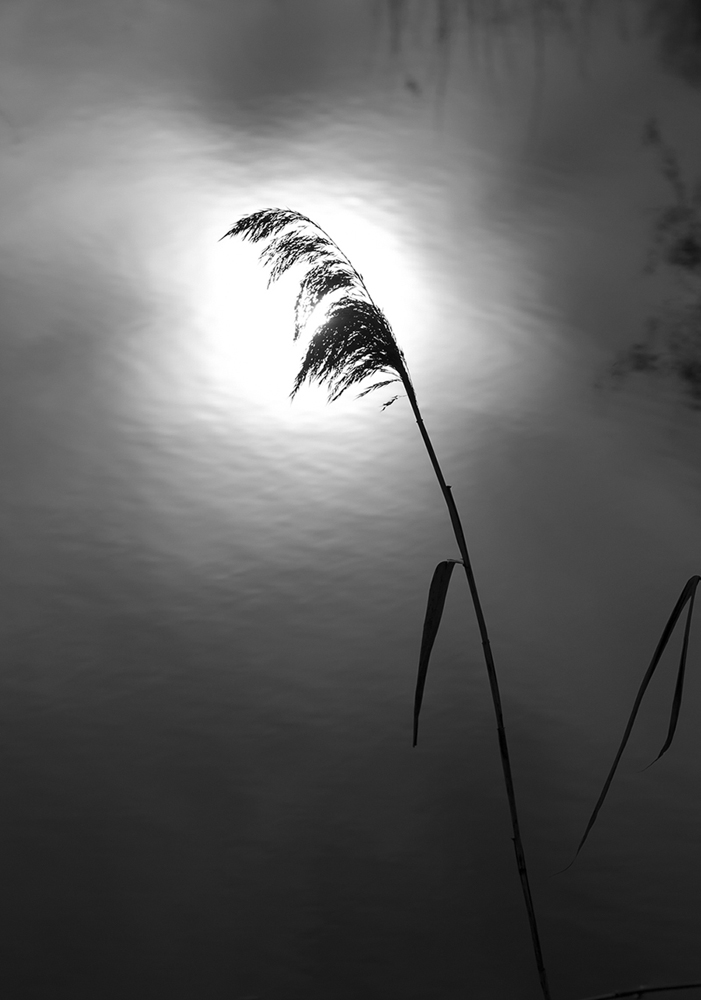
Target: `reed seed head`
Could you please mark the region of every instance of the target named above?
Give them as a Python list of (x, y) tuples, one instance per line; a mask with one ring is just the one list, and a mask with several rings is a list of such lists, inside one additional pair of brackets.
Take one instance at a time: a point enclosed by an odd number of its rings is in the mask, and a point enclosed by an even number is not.
[(314, 330), (291, 392), (293, 398), (305, 382), (325, 384), (330, 401), (336, 400), (349, 388), (377, 375), (390, 376), (368, 386), (358, 396), (399, 381), (409, 390), (411, 383), (405, 359), (386, 316), (372, 299), (361, 275), (326, 232), (305, 215), (289, 209), (269, 208), (241, 218), (225, 236), (239, 236), (253, 243), (264, 243), (259, 259), (269, 268), (269, 285), (278, 280), (293, 267), (304, 268), (294, 308), (294, 340), (298, 339), (318, 306), (325, 305), (324, 319)]

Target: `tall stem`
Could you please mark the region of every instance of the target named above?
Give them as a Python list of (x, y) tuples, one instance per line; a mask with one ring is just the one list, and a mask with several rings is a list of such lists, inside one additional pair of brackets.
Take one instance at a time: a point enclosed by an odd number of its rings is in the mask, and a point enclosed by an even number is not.
[(512, 825), (514, 850), (528, 917), (534, 953), (544, 1000), (550, 1000), (550, 993), (546, 974), (520, 830), (518, 814), (498, 681), (487, 628), (459, 514), (451, 492), (451, 487), (447, 485), (431, 441), (423, 421), (413, 387), (409, 380), (402, 379), (424, 443), (446, 504), (465, 571), (479, 629), (495, 713), (501, 760)]

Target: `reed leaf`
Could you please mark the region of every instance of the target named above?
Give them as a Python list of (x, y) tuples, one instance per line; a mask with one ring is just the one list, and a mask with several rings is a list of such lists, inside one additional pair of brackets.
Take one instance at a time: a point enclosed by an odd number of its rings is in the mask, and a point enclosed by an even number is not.
[(430, 586), (422, 637), (414, 705), (413, 740), (413, 746), (417, 746), (419, 719), (430, 657), (442, 616), (449, 584), (454, 566), (459, 561), (451, 559), (440, 562), (435, 569)]
[(633, 997), (638, 998), (648, 994), (653, 993), (684, 990), (701, 988), (701, 982), (695, 982), (680, 984), (672, 984), (649, 986), (642, 985), (636, 988), (612, 992), (591, 997), (585, 998), (585, 1000), (618, 1000), (621, 998)]
[(681, 653), (667, 735), (664, 743), (653, 764), (670, 748), (675, 733), (681, 707), (691, 620), (696, 590), (701, 578), (695, 574), (687, 581), (667, 622), (639, 688), (620, 745), (576, 851), (574, 861), (580, 852), (596, 820), (607, 795), (623, 753), (631, 734), (642, 700), (684, 608), (688, 603), (688, 607)]

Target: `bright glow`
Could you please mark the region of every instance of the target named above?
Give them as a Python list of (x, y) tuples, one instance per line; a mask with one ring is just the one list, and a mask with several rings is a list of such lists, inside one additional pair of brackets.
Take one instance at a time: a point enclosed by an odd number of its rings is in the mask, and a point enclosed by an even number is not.
[[(219, 238), (243, 215), (267, 206), (293, 207), (319, 223), (358, 269), (377, 305), (384, 310), (405, 353), (427, 418), (436, 399), (445, 414), (466, 406), (496, 410), (518, 405), (518, 394), (509, 390), (524, 383), (524, 364), (497, 367), (490, 359), (524, 357), (511, 349), (510, 330), (474, 322), (476, 302), (504, 317), (509, 301), (502, 256), (478, 269), (483, 232), (453, 219), (454, 207), (464, 203), (466, 178), (461, 168), (449, 193), (442, 172), (433, 187), (411, 182), (405, 167), (430, 146), (427, 136), (411, 127), (400, 144), (393, 123), (389, 147), (385, 120), (360, 117), (328, 127), (314, 118), (262, 134), (214, 127), (179, 113), (139, 106), (59, 125), (4, 165), (20, 189), (32, 193), (8, 206), (0, 243), (8, 249), (5, 257), (52, 296), (50, 301), (68, 316), (79, 306), (78, 321), (100, 341), (95, 357), (106, 409), (113, 415), (126, 460), (135, 465), (132, 488), (158, 509), (164, 548), (196, 561), (202, 557), (199, 513), (184, 531), (181, 512), (202, 512), (241, 535), (258, 525), (268, 497), (306, 483), (301, 493), (320, 510), (352, 505), (355, 485), (381, 490), (384, 476), (362, 476), (361, 471), (401, 460), (401, 441), (418, 448), (403, 399), (382, 415), (378, 411), (393, 389), (357, 400), (352, 390), (328, 408), (324, 389), (305, 386), (292, 405), (288, 397), (305, 345), (292, 342), (296, 273), (267, 291), (267, 275), (258, 260), (258, 248), (243, 241)], [(54, 324), (42, 322), (21, 324), (39, 335)], [(521, 335), (524, 311), (514, 312), (513, 328)], [(534, 369), (534, 337), (529, 337), (529, 366)], [(57, 287), (48, 288), (49, 261)]]
[[(289, 395), (306, 344), (303, 340), (293, 343), (294, 303), (302, 270), (295, 269), (268, 289), (266, 270), (257, 258), (261, 246), (230, 238), (211, 242), (202, 255), (197, 281), (188, 283), (193, 295), (201, 349), (197, 364), (217, 396), (235, 389), (236, 398), (279, 418), (290, 414)], [(286, 202), (319, 222), (362, 274), (374, 299), (396, 324), (407, 304), (406, 283), (407, 261), (403, 260), (399, 245), (393, 235), (349, 205), (315, 197), (318, 207), (309, 205), (309, 197)], [(326, 391), (305, 385), (295, 400), (295, 408), (306, 412), (326, 406)], [(248, 205), (248, 211), (270, 205), (270, 197)], [(322, 317), (316, 312), (308, 328), (310, 332)], [(225, 219), (221, 228), (225, 231), (235, 219)], [(310, 180), (309, 189), (317, 186)]]
[(267, 289), (267, 275), (259, 262), (255, 248), (238, 240), (228, 238), (208, 248), (197, 292), (197, 316), (202, 348), (198, 362), (204, 375), (218, 393), (228, 394), (227, 385), (234, 389), (237, 398), (256, 408), (279, 411), (286, 406), (301, 348), (293, 343), (293, 306), (289, 286), (281, 285)]
[[(183, 434), (189, 424), (226, 437), (244, 420), (248, 426), (282, 422), (298, 430), (323, 413), (329, 419), (356, 422), (382, 401), (371, 396), (357, 403), (352, 391), (327, 410), (324, 389), (305, 386), (291, 405), (289, 394), (306, 345), (293, 342), (293, 313), (300, 272), (294, 272), (268, 290), (266, 270), (258, 259), (260, 248), (241, 239), (220, 239), (241, 216), (263, 207), (291, 207), (319, 222), (362, 275), (374, 300), (386, 313), (410, 362), (424, 349), (428, 273), (422, 251), (412, 239), (403, 204), (396, 200), (390, 178), (338, 155), (340, 139), (336, 134), (302, 135), (284, 145), (255, 140), (243, 134), (221, 140), (195, 122), (127, 110), (104, 123), (105, 138), (92, 129), (85, 140), (96, 144), (82, 156), (93, 165), (63, 185), (61, 197), (73, 233), (78, 219), (86, 246), (122, 298), (126, 287), (140, 305), (114, 342), (122, 375), (115, 383), (115, 405), (130, 419), (161, 433)], [(125, 160), (112, 154), (112, 145), (133, 151)]]

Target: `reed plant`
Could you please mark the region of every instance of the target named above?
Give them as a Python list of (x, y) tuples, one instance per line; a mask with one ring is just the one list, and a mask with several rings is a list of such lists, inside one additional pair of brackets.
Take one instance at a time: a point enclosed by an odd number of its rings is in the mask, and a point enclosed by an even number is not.
[[(309, 323), (321, 312), (322, 318), (315, 324), (290, 394), (293, 399), (305, 383), (317, 383), (326, 387), (330, 401), (336, 400), (349, 389), (362, 387), (358, 397), (395, 384), (403, 387), (446, 506), (460, 557), (439, 561), (431, 581), (421, 643), (414, 704), (413, 745), (417, 744), (420, 713), (431, 653), (440, 623), (454, 566), (460, 565), (465, 574), (480, 636), (496, 722), (500, 759), (509, 810), (516, 864), (529, 927), (534, 959), (544, 1000), (551, 997), (522, 838), (501, 696), (488, 630), (459, 512), (423, 419), (405, 357), (384, 312), (375, 304), (360, 273), (323, 228), (294, 209), (266, 208), (241, 218), (222, 238), (239, 237), (261, 246), (260, 259), (269, 270), (269, 286), (293, 268), (303, 269), (294, 307), (294, 340), (298, 340)], [(671, 745), (680, 711), (694, 597), (700, 578), (696, 575), (688, 581), (666, 625), (639, 690), (622, 741), (576, 852), (581, 850), (597, 818), (630, 735), (640, 704), (683, 609), (688, 605), (682, 650), (667, 738), (658, 759)], [(635, 989), (608, 994), (588, 1000), (606, 1000), (663, 991), (701, 987), (701, 982), (668, 986), (641, 986)], [(384, 403), (383, 408), (395, 402), (397, 394)]]

